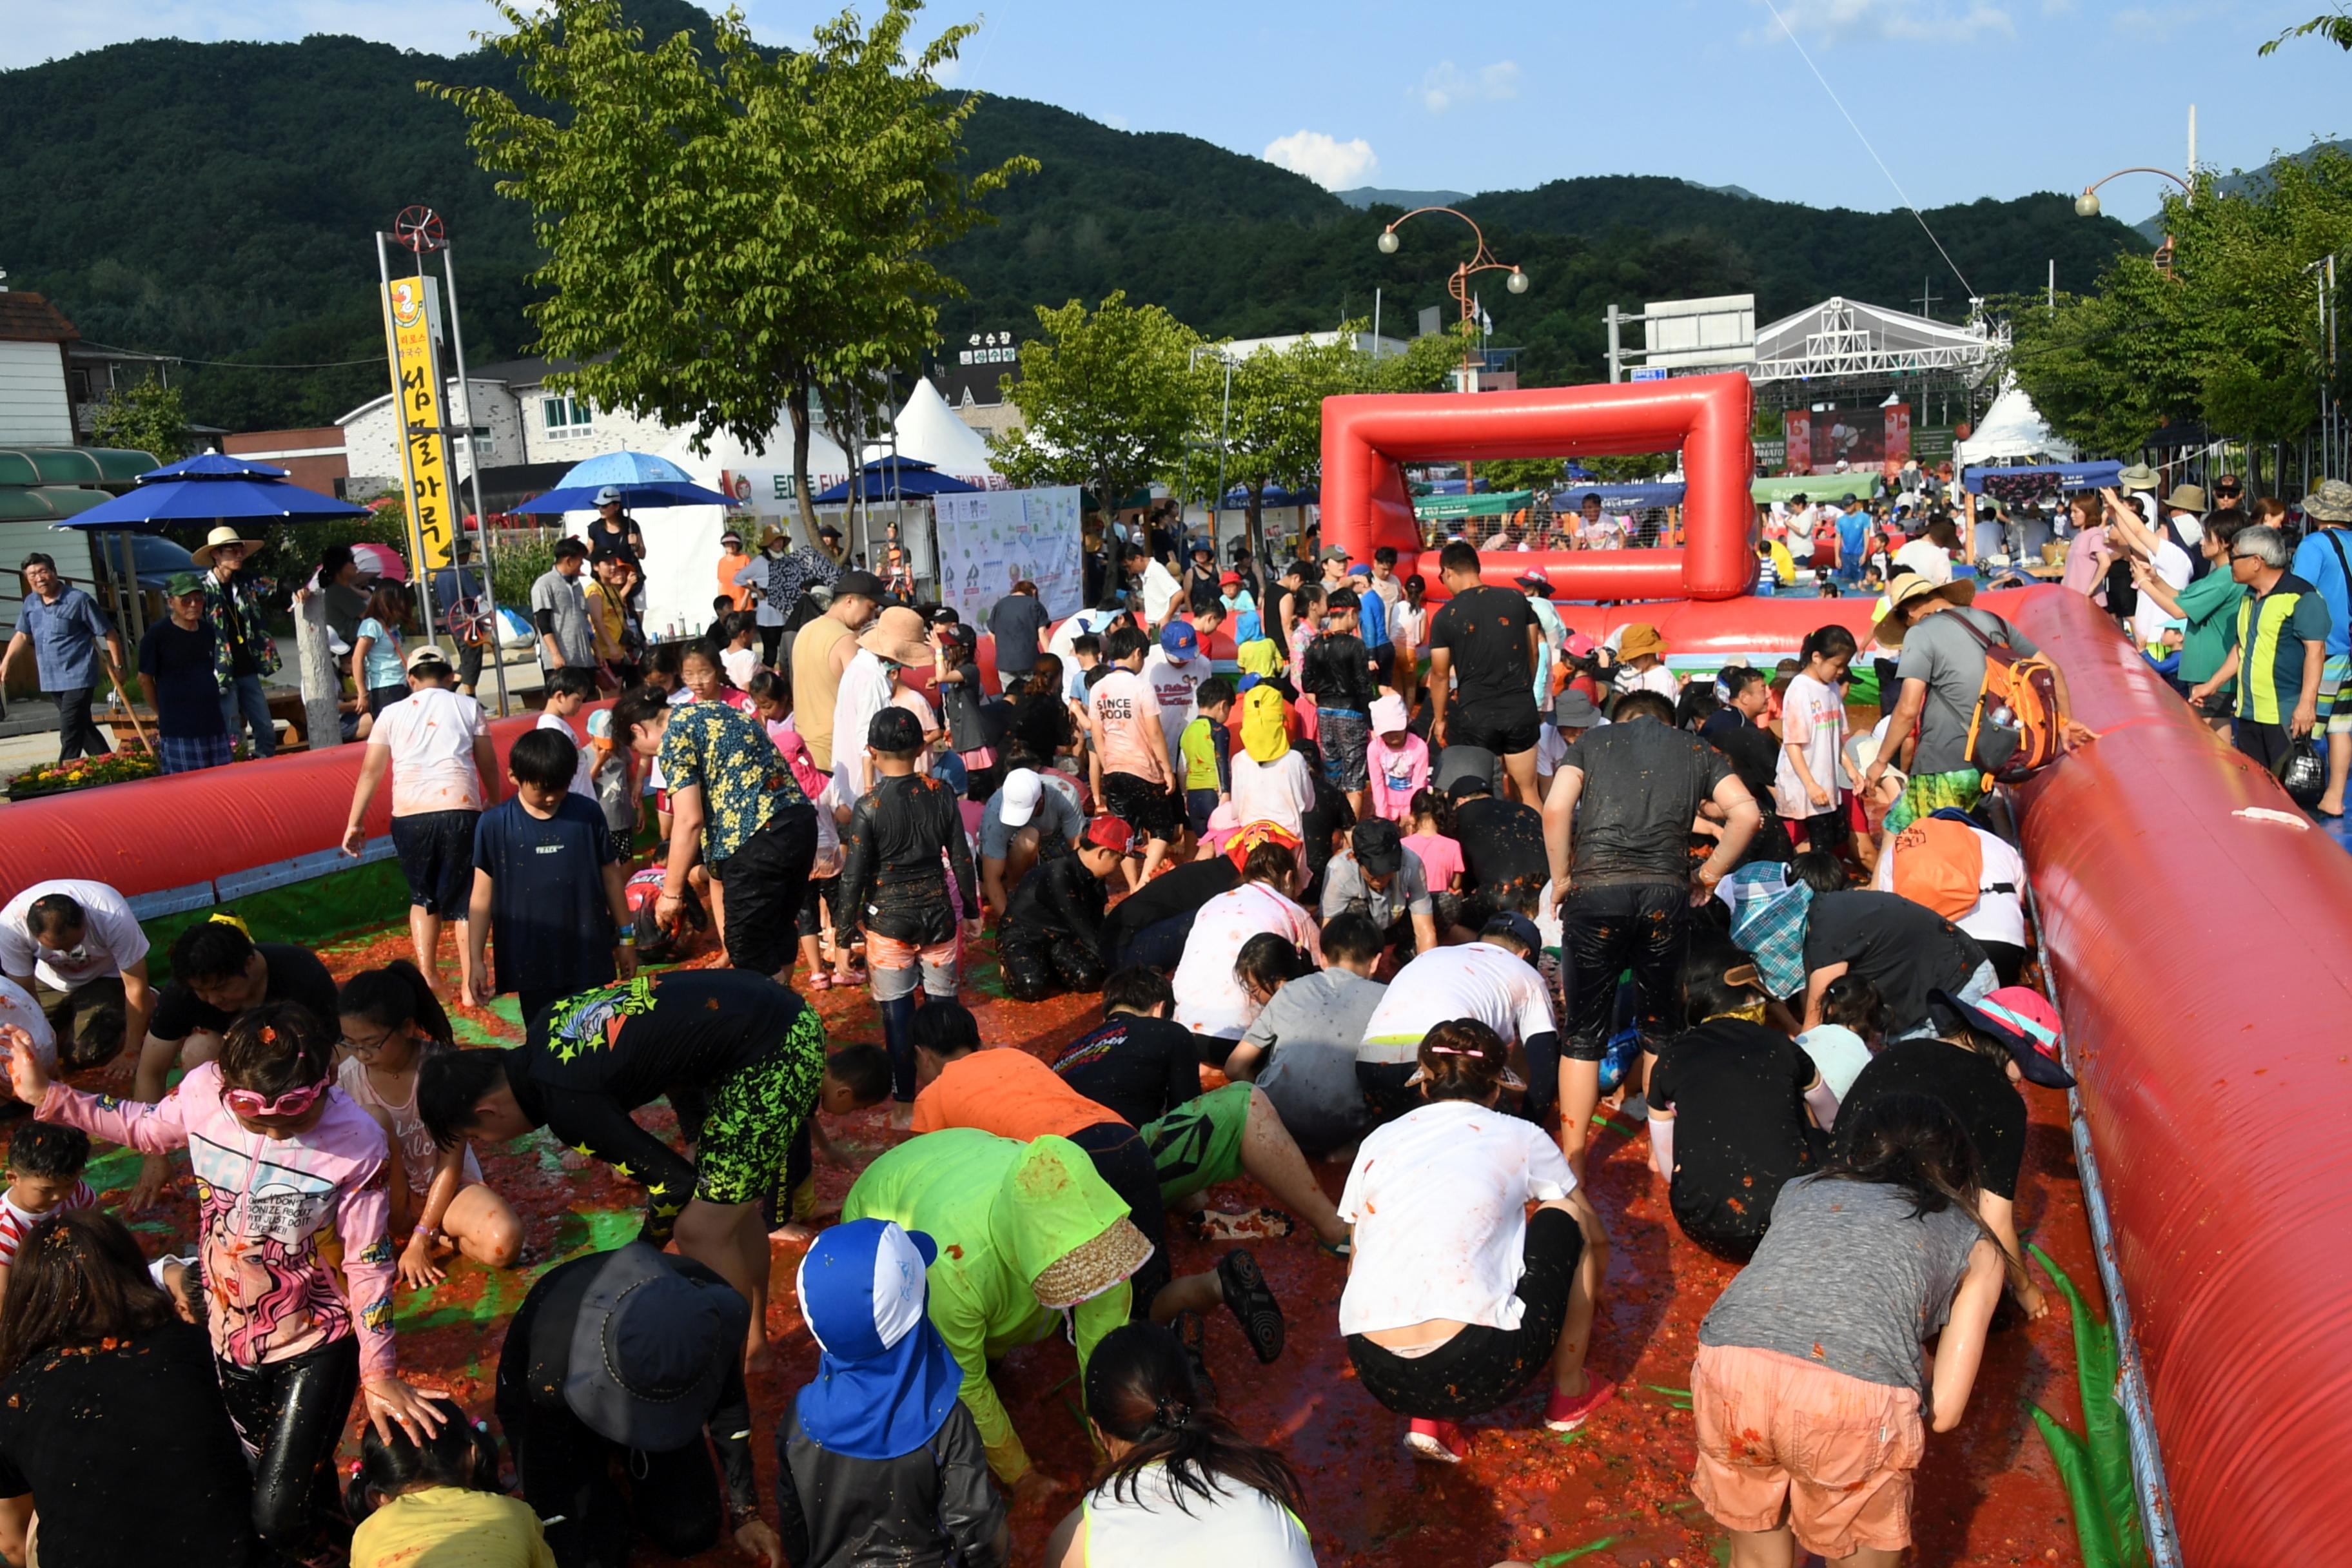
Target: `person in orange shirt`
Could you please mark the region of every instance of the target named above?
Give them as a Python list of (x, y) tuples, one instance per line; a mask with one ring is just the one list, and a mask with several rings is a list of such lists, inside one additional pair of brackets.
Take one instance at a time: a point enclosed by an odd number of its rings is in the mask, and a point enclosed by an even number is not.
[(753, 609), (753, 591), (750, 586), (738, 584), (737, 577), (751, 564), (751, 558), (745, 552), (742, 539), (738, 531), (730, 527), (722, 535), (720, 542), (722, 552), (716, 565), (716, 579), (719, 594), (730, 600), (734, 610), (747, 611)]
[(1261, 1363), (1276, 1360), (1285, 1340), (1284, 1319), (1278, 1303), (1249, 1250), (1236, 1247), (1223, 1257), (1215, 1269), (1171, 1279), (1160, 1177), (1151, 1154), (1137, 1130), (1115, 1112), (1070, 1088), (1046, 1063), (1017, 1047), (982, 1048), (977, 1019), (961, 1004), (932, 1000), (916, 1013), (910, 1032), (917, 1050), (918, 1088), (911, 1128), (919, 1134), (961, 1126), (1025, 1142), (1045, 1136), (1063, 1136), (1087, 1152), (1104, 1181), (1129, 1205), (1134, 1224), (1152, 1244), (1153, 1255), (1130, 1279), (1135, 1314), (1176, 1329), (1180, 1338), (1197, 1353), (1202, 1345), (1202, 1317), (1221, 1301), (1233, 1311)]

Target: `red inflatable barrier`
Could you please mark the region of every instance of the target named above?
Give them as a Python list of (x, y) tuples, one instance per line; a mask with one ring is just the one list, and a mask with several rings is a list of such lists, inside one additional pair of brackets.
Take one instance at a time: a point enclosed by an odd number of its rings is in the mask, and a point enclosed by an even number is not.
[(2029, 591), (2011, 614), (2066, 670), (2075, 714), (2102, 737), (2032, 784), (2021, 826), (2140, 1345), (2186, 1563), (2200, 1565), (2352, 1563), (2352, 1512), (2337, 1456), (2352, 1423), (2352, 858), (2313, 828), (2238, 815), (2252, 807), (2300, 817), (2276, 783), (2204, 729), (2084, 598), (2055, 589)]
[(1573, 599), (1730, 599), (1750, 593), (1758, 572), (1750, 542), (1755, 507), (1750, 500), (1752, 389), (1745, 374), (1727, 374), (1648, 383), (1462, 395), (1361, 395), (1326, 398), (1323, 421), (1322, 537), (1366, 561), (1381, 544), (1398, 549), (1402, 576), (1419, 571), (1434, 589), (1439, 580), (1435, 552), (1424, 552), (1400, 462), (1681, 451), (1686, 477), (1684, 550), (1488, 553), (1487, 580), (1502, 584), (1532, 564), (1550, 573), (1558, 596)]

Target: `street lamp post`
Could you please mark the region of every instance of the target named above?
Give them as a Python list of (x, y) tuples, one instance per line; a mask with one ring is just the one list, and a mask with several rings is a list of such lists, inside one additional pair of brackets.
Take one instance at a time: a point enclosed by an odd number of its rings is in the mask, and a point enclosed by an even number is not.
[(1492, 269), (1507, 272), (1507, 287), (1511, 293), (1525, 293), (1530, 284), (1526, 271), (1515, 264), (1504, 264), (1491, 254), (1479, 226), (1466, 215), (1452, 207), (1432, 206), (1409, 211), (1384, 226), (1376, 242), (1381, 253), (1392, 256), (1400, 247), (1397, 227), (1423, 214), (1444, 214), (1458, 218), (1470, 227), (1476, 243), (1473, 256), (1457, 264), (1449, 279), (1449, 291), (1457, 303), (1464, 328), (1463, 391), (1474, 391), (1469, 350), (1469, 329), (1475, 306), (1468, 281), (1476, 275)]
[[(2135, 166), (2118, 170), (2087, 184), (2074, 201), (2074, 210), (2079, 217), (2095, 218), (2101, 215), (2102, 205), (2096, 193), (2101, 185), (2124, 175), (2137, 174), (2153, 174), (2171, 181), (2181, 188), (2187, 199), (2193, 205), (2194, 187), (2190, 181), (2167, 170), (2146, 166)], [(2160, 271), (2168, 273), (2173, 247), (2173, 237), (2168, 233), (2156, 256), (2156, 264)]]

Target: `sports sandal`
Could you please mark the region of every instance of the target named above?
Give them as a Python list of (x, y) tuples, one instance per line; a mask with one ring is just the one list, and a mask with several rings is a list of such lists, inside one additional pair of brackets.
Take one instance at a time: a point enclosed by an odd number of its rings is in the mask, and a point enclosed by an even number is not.
[(1260, 1363), (1271, 1363), (1280, 1356), (1285, 1342), (1285, 1323), (1280, 1306), (1249, 1250), (1237, 1247), (1224, 1254), (1216, 1267), (1225, 1304), (1234, 1312)]
[(1210, 1244), (1244, 1240), (1278, 1239), (1293, 1234), (1296, 1221), (1283, 1211), (1262, 1205), (1239, 1214), (1213, 1208), (1197, 1211), (1187, 1219), (1189, 1234), (1196, 1240)]

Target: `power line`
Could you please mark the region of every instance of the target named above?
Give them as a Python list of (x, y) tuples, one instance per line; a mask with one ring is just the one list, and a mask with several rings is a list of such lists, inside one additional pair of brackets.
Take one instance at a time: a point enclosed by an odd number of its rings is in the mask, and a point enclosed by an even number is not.
[(211, 360), (106, 344), (91, 340), (80, 339), (89, 347), (110, 353), (126, 353), (185, 364), (224, 367), (281, 370), (302, 370), (383, 363), (382, 360), (373, 357), (341, 362), (320, 362), (305, 363), (270, 363)]
[(1771, 0), (1763, 0), (1764, 4), (1813, 75), (1897, 194), (1899, 197), (1972, 300), (1978, 297), (1975, 290), (1895, 176), (1817, 66)]

